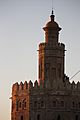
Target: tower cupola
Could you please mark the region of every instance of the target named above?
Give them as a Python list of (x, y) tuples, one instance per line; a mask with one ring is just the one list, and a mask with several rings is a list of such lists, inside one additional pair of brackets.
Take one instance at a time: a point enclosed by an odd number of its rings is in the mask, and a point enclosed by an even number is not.
[[(61, 29), (58, 24), (59, 23), (55, 22), (55, 18), (54, 20), (55, 16), (53, 13), (53, 9), (50, 17), (50, 21), (48, 22), (47, 23), (43, 29), (45, 32), (45, 41), (48, 43), (51, 41), (51, 42), (54, 41), (49, 39), (52, 38), (50, 37), (55, 38), (54, 36), (56, 36), (57, 40), (56, 38), (56, 43), (58, 40), (58, 34)], [(52, 35), (53, 36), (51, 36), (51, 35)]]
[(48, 22), (47, 23), (43, 29), (45, 32), (45, 41), (44, 43), (40, 43), (39, 48), (39, 79), (40, 83), (43, 83), (44, 85), (49, 87), (49, 86), (53, 87), (54, 84), (63, 84), (64, 72), (64, 61), (65, 49), (65, 45), (59, 42), (59, 32), (61, 29), (58, 24), (59, 23), (55, 22), (55, 18), (54, 20), (55, 17), (53, 13), (53, 9), (50, 17), (50, 21)]
[(55, 28), (59, 30), (60, 32), (61, 29), (58, 24), (59, 23), (56, 23), (54, 19), (55, 17), (54, 13), (53, 15), (53, 9), (50, 17), (50, 20), (43, 29), (44, 29), (45, 32), (46, 28), (54, 28), (55, 30)]

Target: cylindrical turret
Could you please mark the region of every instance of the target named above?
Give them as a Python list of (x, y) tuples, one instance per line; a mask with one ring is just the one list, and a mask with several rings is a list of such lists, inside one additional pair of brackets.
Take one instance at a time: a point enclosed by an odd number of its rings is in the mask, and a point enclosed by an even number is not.
[(52, 13), (50, 17), (51, 19), (46, 25), (43, 29), (45, 32), (45, 41), (46, 43), (57, 44), (58, 40), (58, 36), (59, 32), (61, 29), (58, 24), (54, 21), (54, 17), (55, 17), (53, 14), (53, 10)]
[(55, 16), (53, 14), (53, 10), (52, 13), (50, 17), (51, 19), (46, 25), (43, 29), (44, 29), (45, 33), (45, 43), (40, 43), (39, 48), (39, 80), (42, 84), (46, 83), (44, 84), (49, 83), (52, 87), (54, 83), (59, 84), (63, 82), (64, 74), (64, 61), (65, 49), (65, 45), (61, 43), (59, 43), (59, 32), (61, 29), (57, 23), (58, 22), (55, 22), (54, 18)]

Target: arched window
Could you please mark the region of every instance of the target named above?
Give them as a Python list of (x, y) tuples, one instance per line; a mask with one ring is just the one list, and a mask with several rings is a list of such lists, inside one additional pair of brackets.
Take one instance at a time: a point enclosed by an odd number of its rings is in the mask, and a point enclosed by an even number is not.
[(27, 105), (26, 98), (22, 101), (22, 109), (25, 109)]

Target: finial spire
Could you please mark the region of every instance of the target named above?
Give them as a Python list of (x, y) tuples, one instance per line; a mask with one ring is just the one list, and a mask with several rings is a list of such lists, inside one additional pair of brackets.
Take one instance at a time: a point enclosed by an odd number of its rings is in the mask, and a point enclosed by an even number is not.
[(52, 1), (52, 15), (53, 13), (53, 0)]
[(52, 1), (52, 10), (51, 14), (50, 18), (51, 16), (51, 21), (54, 21), (54, 16), (55, 18), (53, 10), (53, 0)]
[(53, 8), (52, 10), (52, 16), (53, 14)]

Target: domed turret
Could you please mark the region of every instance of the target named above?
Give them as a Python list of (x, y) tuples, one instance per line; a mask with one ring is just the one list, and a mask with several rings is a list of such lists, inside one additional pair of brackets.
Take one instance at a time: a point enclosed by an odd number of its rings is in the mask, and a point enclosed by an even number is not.
[[(53, 9), (52, 12), (52, 13), (50, 17), (51, 19), (45, 26), (43, 29), (45, 32), (45, 40), (48, 44), (51, 40), (51, 43), (53, 40), (55, 45), (55, 41), (57, 44), (58, 40), (58, 34), (61, 29), (58, 24), (58, 23), (54, 21), (54, 17), (55, 17), (53, 13)], [(56, 37), (56, 41), (55, 39)]]
[(51, 28), (55, 28), (59, 27), (57, 23), (55, 21), (51, 21), (47, 23), (46, 26), (46, 27)]
[(55, 29), (59, 31), (61, 30), (61, 29), (58, 24), (54, 21), (54, 17), (56, 16), (53, 15), (53, 11), (52, 9), (52, 13), (50, 17), (51, 18), (51, 22), (50, 20), (43, 29), (44, 29), (44, 31), (47, 29)]
[(45, 41), (44, 43), (40, 43), (39, 48), (39, 82), (40, 86), (45, 87), (49, 89), (54, 87), (54, 89), (57, 89), (59, 85), (59, 89), (60, 88), (63, 86), (64, 70), (64, 63), (65, 49), (65, 45), (59, 42), (59, 32), (61, 29), (58, 24), (55, 20), (54, 17), (55, 19), (54, 13), (53, 15), (53, 11), (52, 9), (52, 13), (50, 17), (50, 21), (48, 22), (47, 23), (43, 29), (44, 29), (45, 33)]

